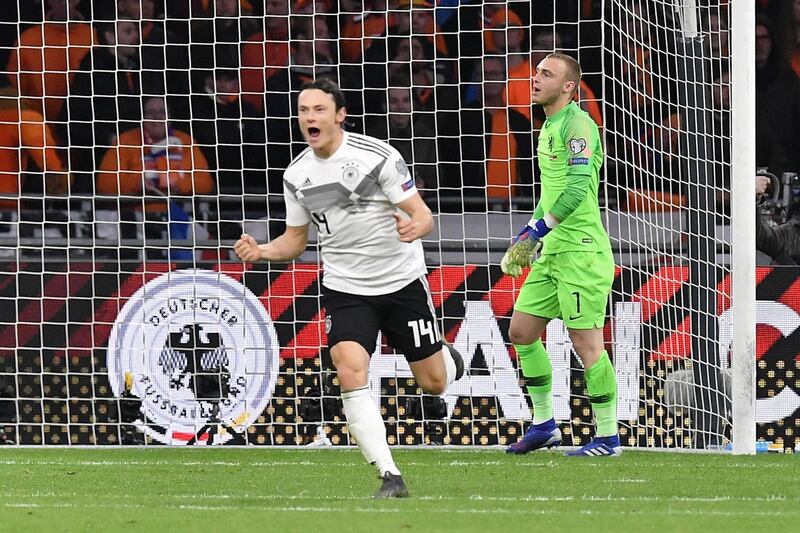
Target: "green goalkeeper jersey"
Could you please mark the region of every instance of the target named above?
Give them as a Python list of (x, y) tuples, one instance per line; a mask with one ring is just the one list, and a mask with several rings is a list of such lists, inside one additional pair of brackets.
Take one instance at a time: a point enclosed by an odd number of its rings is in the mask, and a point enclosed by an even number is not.
[(541, 219), (548, 212), (562, 222), (544, 237), (542, 254), (552, 254), (573, 251), (611, 251), (610, 242), (601, 221), (598, 199), (599, 173), (603, 160), (603, 152), (597, 125), (586, 112), (582, 109), (573, 101), (544, 122), (538, 141), (538, 161), (541, 172), (541, 196), (534, 212), (534, 218)]

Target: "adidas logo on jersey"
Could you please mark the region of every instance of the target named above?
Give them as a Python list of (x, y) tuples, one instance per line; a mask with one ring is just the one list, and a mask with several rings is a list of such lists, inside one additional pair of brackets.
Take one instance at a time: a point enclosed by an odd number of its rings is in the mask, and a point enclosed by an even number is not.
[(307, 177), (304, 182), (303, 181), (302, 187), (307, 187), (312, 185), (312, 182), (309, 180), (311, 179)]

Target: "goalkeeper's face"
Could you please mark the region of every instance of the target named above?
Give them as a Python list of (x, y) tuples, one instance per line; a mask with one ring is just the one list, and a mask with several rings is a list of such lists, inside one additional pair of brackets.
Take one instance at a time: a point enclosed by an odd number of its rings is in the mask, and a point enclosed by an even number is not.
[(346, 108), (341, 108), (337, 111), (333, 96), (319, 89), (306, 89), (301, 92), (298, 99), (298, 119), (301, 131), (308, 145), (319, 155), (326, 157), (332, 154), (340, 145), (342, 138), (342, 130), (341, 126), (346, 116)]
[(538, 64), (534, 80), (531, 97), (534, 104), (542, 105), (546, 107), (554, 104), (561, 100), (570, 101), (575, 83), (568, 79), (568, 67), (564, 62), (557, 58), (547, 57)]

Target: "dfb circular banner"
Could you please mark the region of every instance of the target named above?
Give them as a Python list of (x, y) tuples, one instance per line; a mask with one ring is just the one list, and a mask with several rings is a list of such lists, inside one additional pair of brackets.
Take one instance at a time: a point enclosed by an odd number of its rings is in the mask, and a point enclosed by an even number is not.
[(142, 286), (127, 302), (117, 316), (110, 336), (107, 354), (109, 380), (115, 396), (141, 399), (141, 405), (135, 425), (141, 432), (164, 444), (221, 444), (234, 439), (242, 443), (245, 429), (256, 420), (271, 399), (278, 373), (279, 346), (273, 323), (265, 307), (248, 288), (225, 274), (206, 270), (182, 270), (163, 274)]

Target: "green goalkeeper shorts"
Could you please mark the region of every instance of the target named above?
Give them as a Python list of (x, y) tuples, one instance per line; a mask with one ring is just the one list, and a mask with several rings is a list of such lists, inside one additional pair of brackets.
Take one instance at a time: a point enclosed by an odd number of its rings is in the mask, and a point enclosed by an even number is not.
[(603, 328), (605, 320), (608, 298), (614, 276), (614, 261), (610, 251), (596, 252), (572, 252), (541, 255), (534, 263), (520, 291), (514, 307), (516, 311), (548, 319), (561, 318), (567, 328), (574, 329)]

